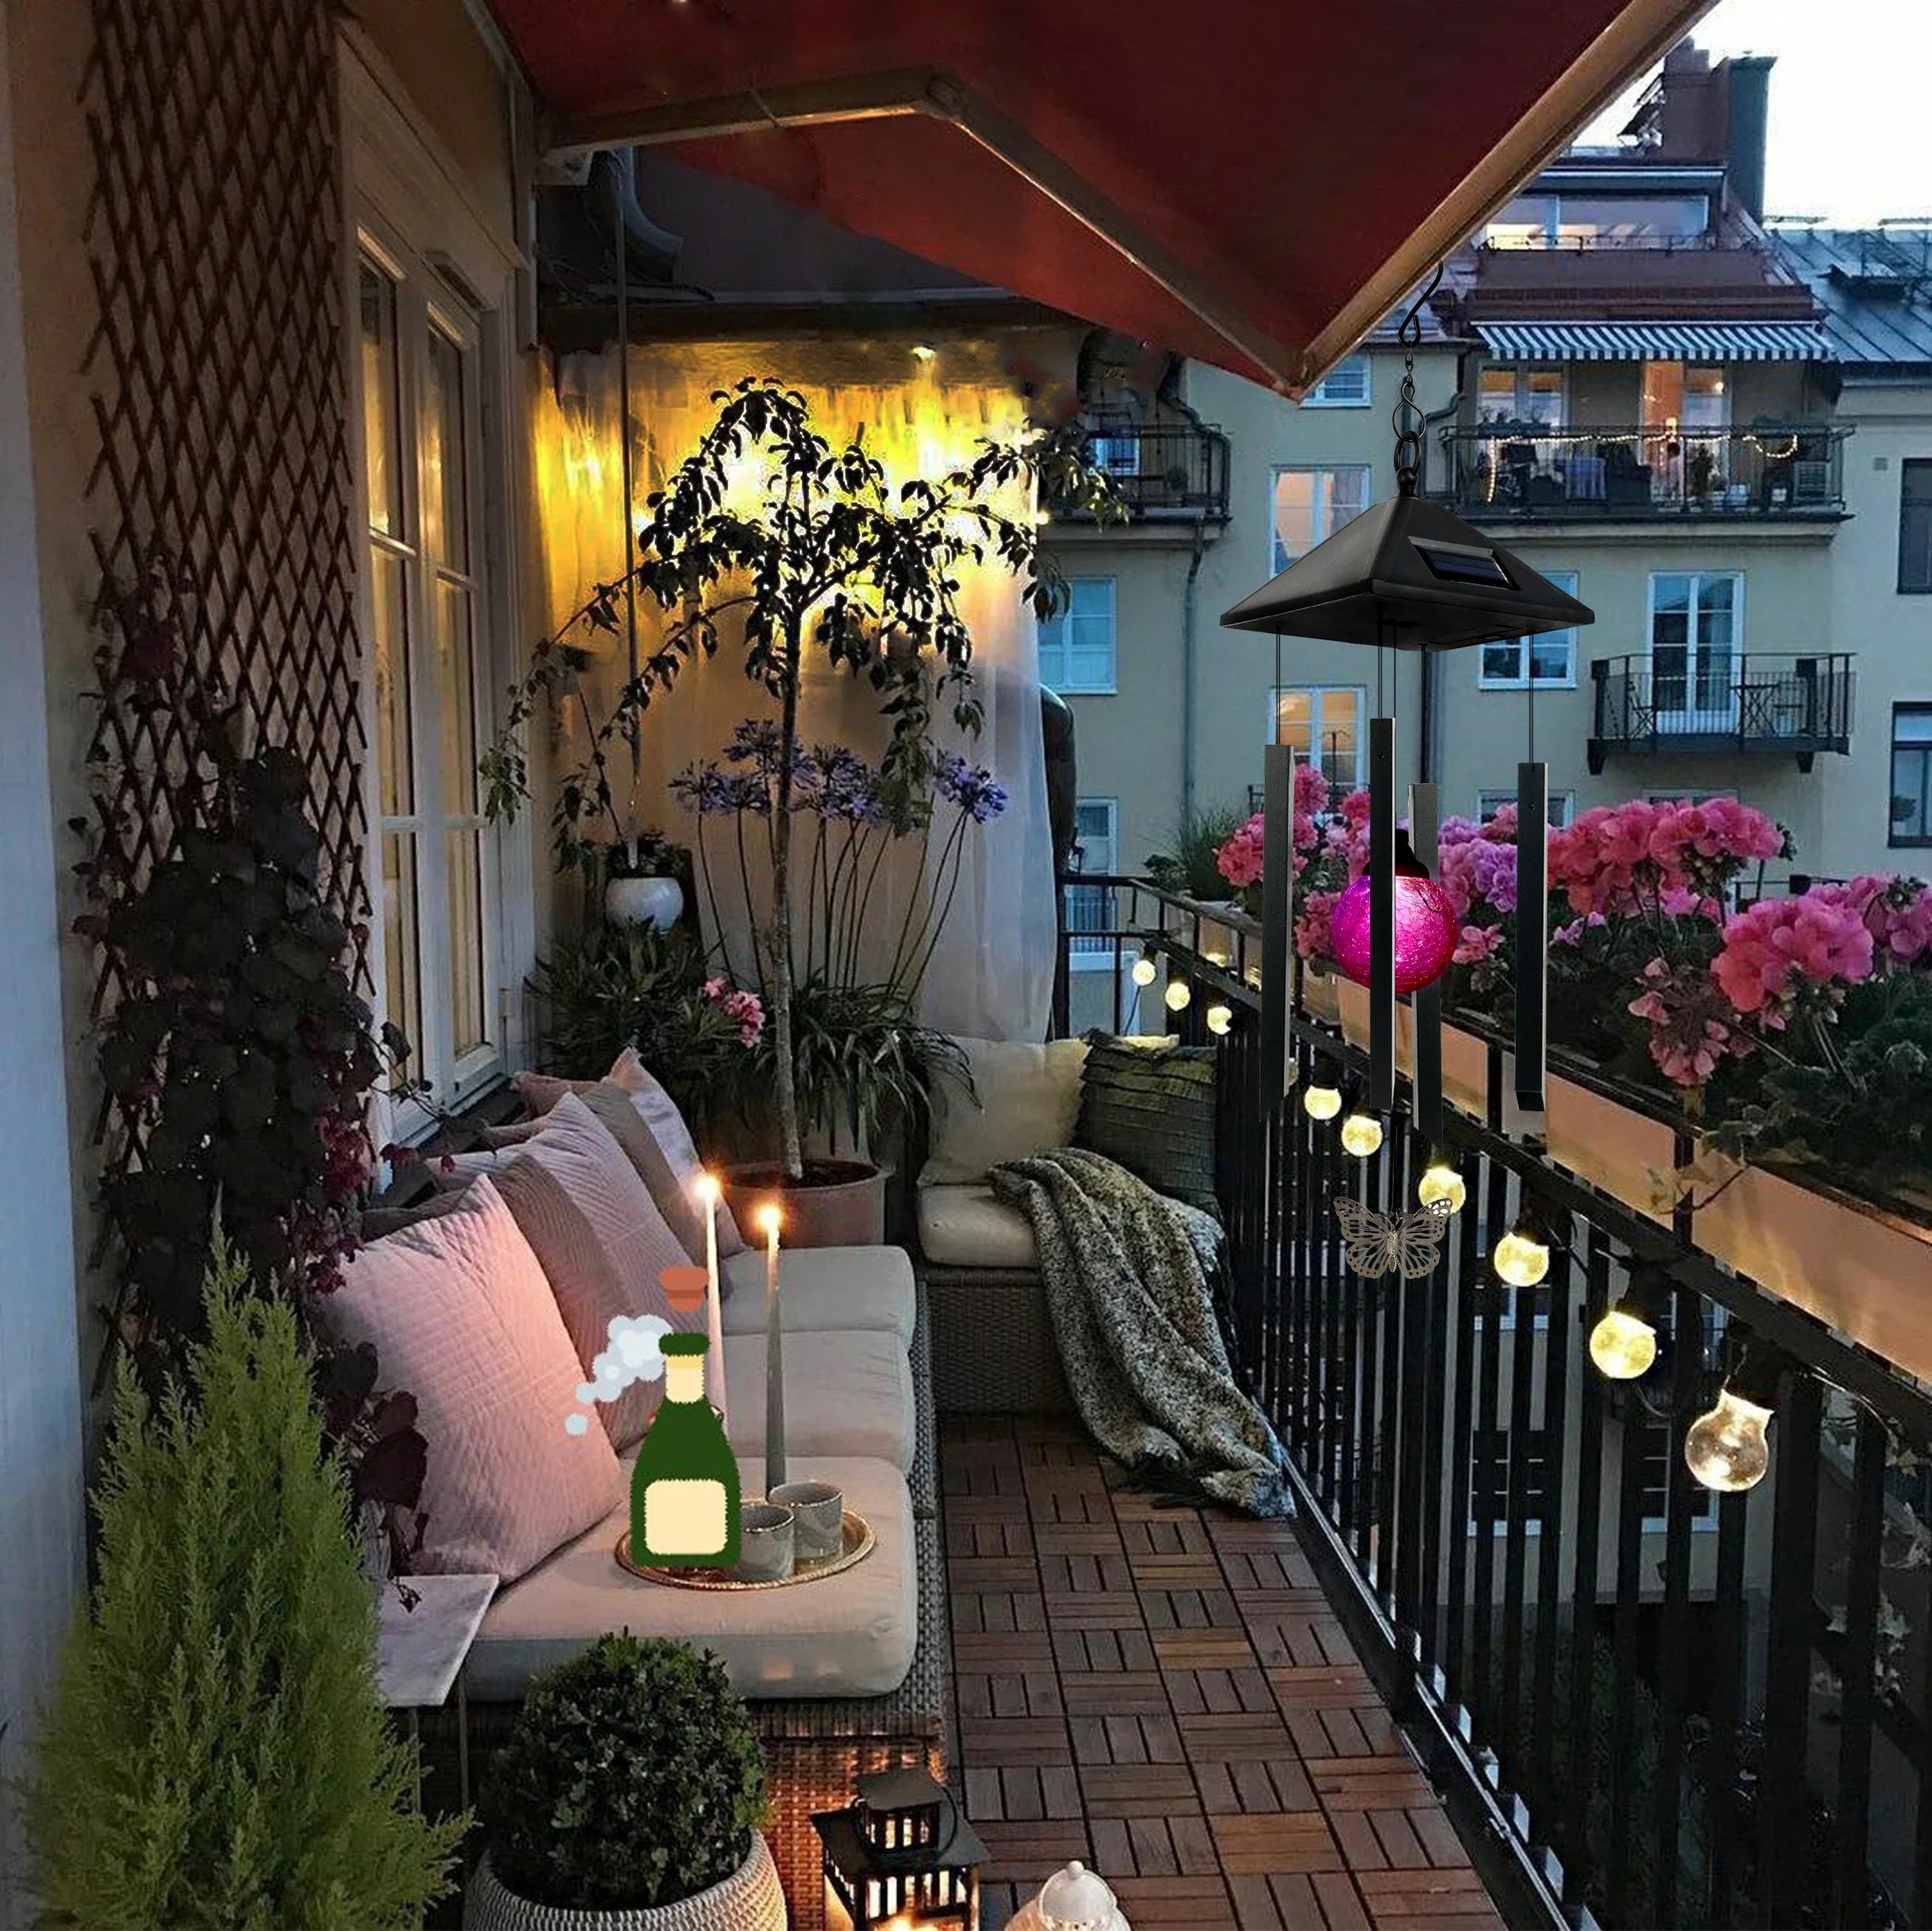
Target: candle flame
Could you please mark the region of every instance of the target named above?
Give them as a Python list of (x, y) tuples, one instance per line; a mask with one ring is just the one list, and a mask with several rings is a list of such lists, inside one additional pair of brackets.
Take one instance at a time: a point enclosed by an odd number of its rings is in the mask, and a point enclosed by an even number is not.
[(693, 1190), (700, 1203), (707, 1207), (716, 1206), (722, 1197), (722, 1186), (715, 1175), (708, 1171), (701, 1171), (693, 1182)]
[(772, 1240), (775, 1240), (783, 1224), (783, 1212), (775, 1202), (766, 1202), (758, 1209), (757, 1220), (760, 1230)]

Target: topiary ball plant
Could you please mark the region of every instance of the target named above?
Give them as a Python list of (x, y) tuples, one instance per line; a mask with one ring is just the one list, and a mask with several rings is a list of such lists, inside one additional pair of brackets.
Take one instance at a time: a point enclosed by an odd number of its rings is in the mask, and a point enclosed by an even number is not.
[(570, 1910), (618, 1910), (674, 1904), (730, 1878), (745, 1859), (765, 1808), (766, 1774), (763, 1755), (744, 1707), (718, 1660), (668, 1639), (603, 1635), (581, 1656), (545, 1674), (532, 1686), (508, 1742), (498, 1752), (480, 1796), (492, 1871), (504, 1887), (530, 1902)]

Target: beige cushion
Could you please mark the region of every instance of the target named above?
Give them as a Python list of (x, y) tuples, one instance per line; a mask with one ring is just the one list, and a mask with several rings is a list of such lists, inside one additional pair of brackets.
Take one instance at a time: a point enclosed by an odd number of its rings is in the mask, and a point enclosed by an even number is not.
[(670, 1161), (641, 1116), (634, 1110), (628, 1096), (614, 1086), (598, 1085), (580, 1096), (583, 1102), (617, 1140), (647, 1186), (663, 1216), (691, 1260), (701, 1262), (705, 1254), (701, 1211), (698, 1203), (685, 1193)]
[[(756, 1699), (885, 1695), (900, 1686), (911, 1665), (917, 1639), (917, 1575), (912, 1514), (904, 1480), (897, 1469), (874, 1459), (788, 1458), (790, 1477), (834, 1481), (873, 1528), (877, 1542), (869, 1557), (842, 1575), (806, 1586), (722, 1595), (654, 1584), (619, 1569), (613, 1551), (628, 1524), (628, 1499), (586, 1534), (494, 1600), (465, 1665), (467, 1694), (491, 1703), (519, 1699), (534, 1674), (575, 1657), (598, 1635), (617, 1630), (687, 1641), (719, 1657), (739, 1694)], [(741, 1483), (747, 1498), (764, 1492), (762, 1462), (741, 1461)]]
[[(545, 1130), (519, 1145), (492, 1178), (542, 1265), (587, 1379), (607, 1345), (612, 1319), (652, 1314), (685, 1331), (704, 1332), (704, 1309), (681, 1315), (673, 1311), (658, 1280), (662, 1269), (690, 1265), (636, 1170), (613, 1137), (579, 1097), (567, 1094), (545, 1118)], [(657, 1384), (633, 1383), (613, 1402), (599, 1402), (596, 1409), (616, 1448), (625, 1449), (640, 1438), (658, 1402)]]
[(326, 1339), (353, 1345), (368, 1341), (377, 1350), (382, 1385), (413, 1394), (429, 1451), (421, 1502), (427, 1526), (417, 1566), (429, 1572), (487, 1572), (513, 1579), (607, 1514), (625, 1492), (618, 1463), (602, 1429), (567, 1433), (582, 1370), (538, 1259), (488, 1178), (475, 1180), (455, 1209), (364, 1246), (345, 1263), (342, 1285), (314, 1301), (315, 1320)]
[[(783, 1337), (787, 1462), (813, 1454), (866, 1456), (887, 1461), (904, 1472), (912, 1465), (916, 1426), (912, 1379), (905, 1348), (895, 1334), (876, 1332), (795, 1332), (787, 1329)], [(726, 1337), (724, 1347), (730, 1440), (740, 1455), (762, 1455), (766, 1443), (766, 1345), (762, 1329), (757, 1333)]]
[[(911, 1261), (902, 1248), (888, 1246), (783, 1250), (779, 1261), (787, 1334), (834, 1329), (888, 1332), (909, 1346), (916, 1319), (916, 1292)], [(721, 1306), (722, 1326), (726, 1335), (763, 1331), (765, 1317), (764, 1255), (749, 1249), (723, 1265), (723, 1273), (733, 1288)]]
[(1032, 1225), (1023, 1213), (998, 1200), (989, 1186), (972, 1185), (926, 1185), (916, 1189), (920, 1247), (926, 1259), (936, 1265), (956, 1267), (1028, 1270), (1038, 1268), (1038, 1254)]
[(930, 1155), (921, 1179), (945, 1184), (983, 1181), (991, 1166), (1043, 1150), (1070, 1145), (1079, 1107), (1081, 1073), (1087, 1052), (1084, 1040), (1061, 1040), (1043, 1044), (957, 1039), (971, 1068), (978, 1102), (952, 1075), (941, 1079), (934, 1093)]

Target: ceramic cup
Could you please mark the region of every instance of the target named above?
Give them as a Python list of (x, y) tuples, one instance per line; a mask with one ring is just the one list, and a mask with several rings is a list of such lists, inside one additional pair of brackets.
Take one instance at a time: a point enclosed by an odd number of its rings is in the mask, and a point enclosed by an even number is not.
[(744, 1505), (740, 1514), (740, 1555), (737, 1573), (742, 1580), (757, 1582), (782, 1581), (791, 1575), (794, 1557), (794, 1524), (793, 1508), (776, 1502)]
[(770, 1500), (788, 1506), (794, 1518), (794, 1550), (798, 1561), (822, 1560), (843, 1552), (843, 1492), (832, 1484), (820, 1480), (804, 1480), (781, 1484), (772, 1492)]

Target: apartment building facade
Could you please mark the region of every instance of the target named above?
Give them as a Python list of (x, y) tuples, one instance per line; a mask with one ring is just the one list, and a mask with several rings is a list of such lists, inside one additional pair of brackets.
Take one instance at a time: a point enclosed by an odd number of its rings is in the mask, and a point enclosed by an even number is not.
[(1321, 644), (1273, 642), (1217, 629), (1218, 613), (1394, 486), (1390, 417), (1402, 368), (1391, 319), (1299, 407), (1215, 371), (1187, 371), (1184, 406), (1225, 440), (1226, 503), (1191, 522), (1141, 517), (1123, 533), (1055, 528), (1055, 546), (1075, 590), (1070, 616), (1042, 632), (1043, 673), (1076, 710), (1087, 869), (1136, 867), (1191, 807), (1245, 805), (1270, 741), (1292, 741), (1345, 785), (1357, 781), (1379, 677), (1395, 714), (1404, 775), (1435, 778), (1447, 812), (1481, 813), (1506, 800), (1530, 744), (1550, 763), (1553, 817), (1628, 796), (1734, 793), (1790, 827), (1796, 855), (1764, 881), (1911, 867), (1932, 837), (1932, 299), (1923, 228), (1855, 233), (1766, 226), (1761, 198), (1769, 61), (1709, 62), (1688, 45), (1674, 54), (1615, 148), (1567, 153), (1454, 259), (1415, 358), (1417, 398), (1428, 420), (1425, 488), (1576, 594), (1598, 613), (1588, 630), (1389, 668)]

